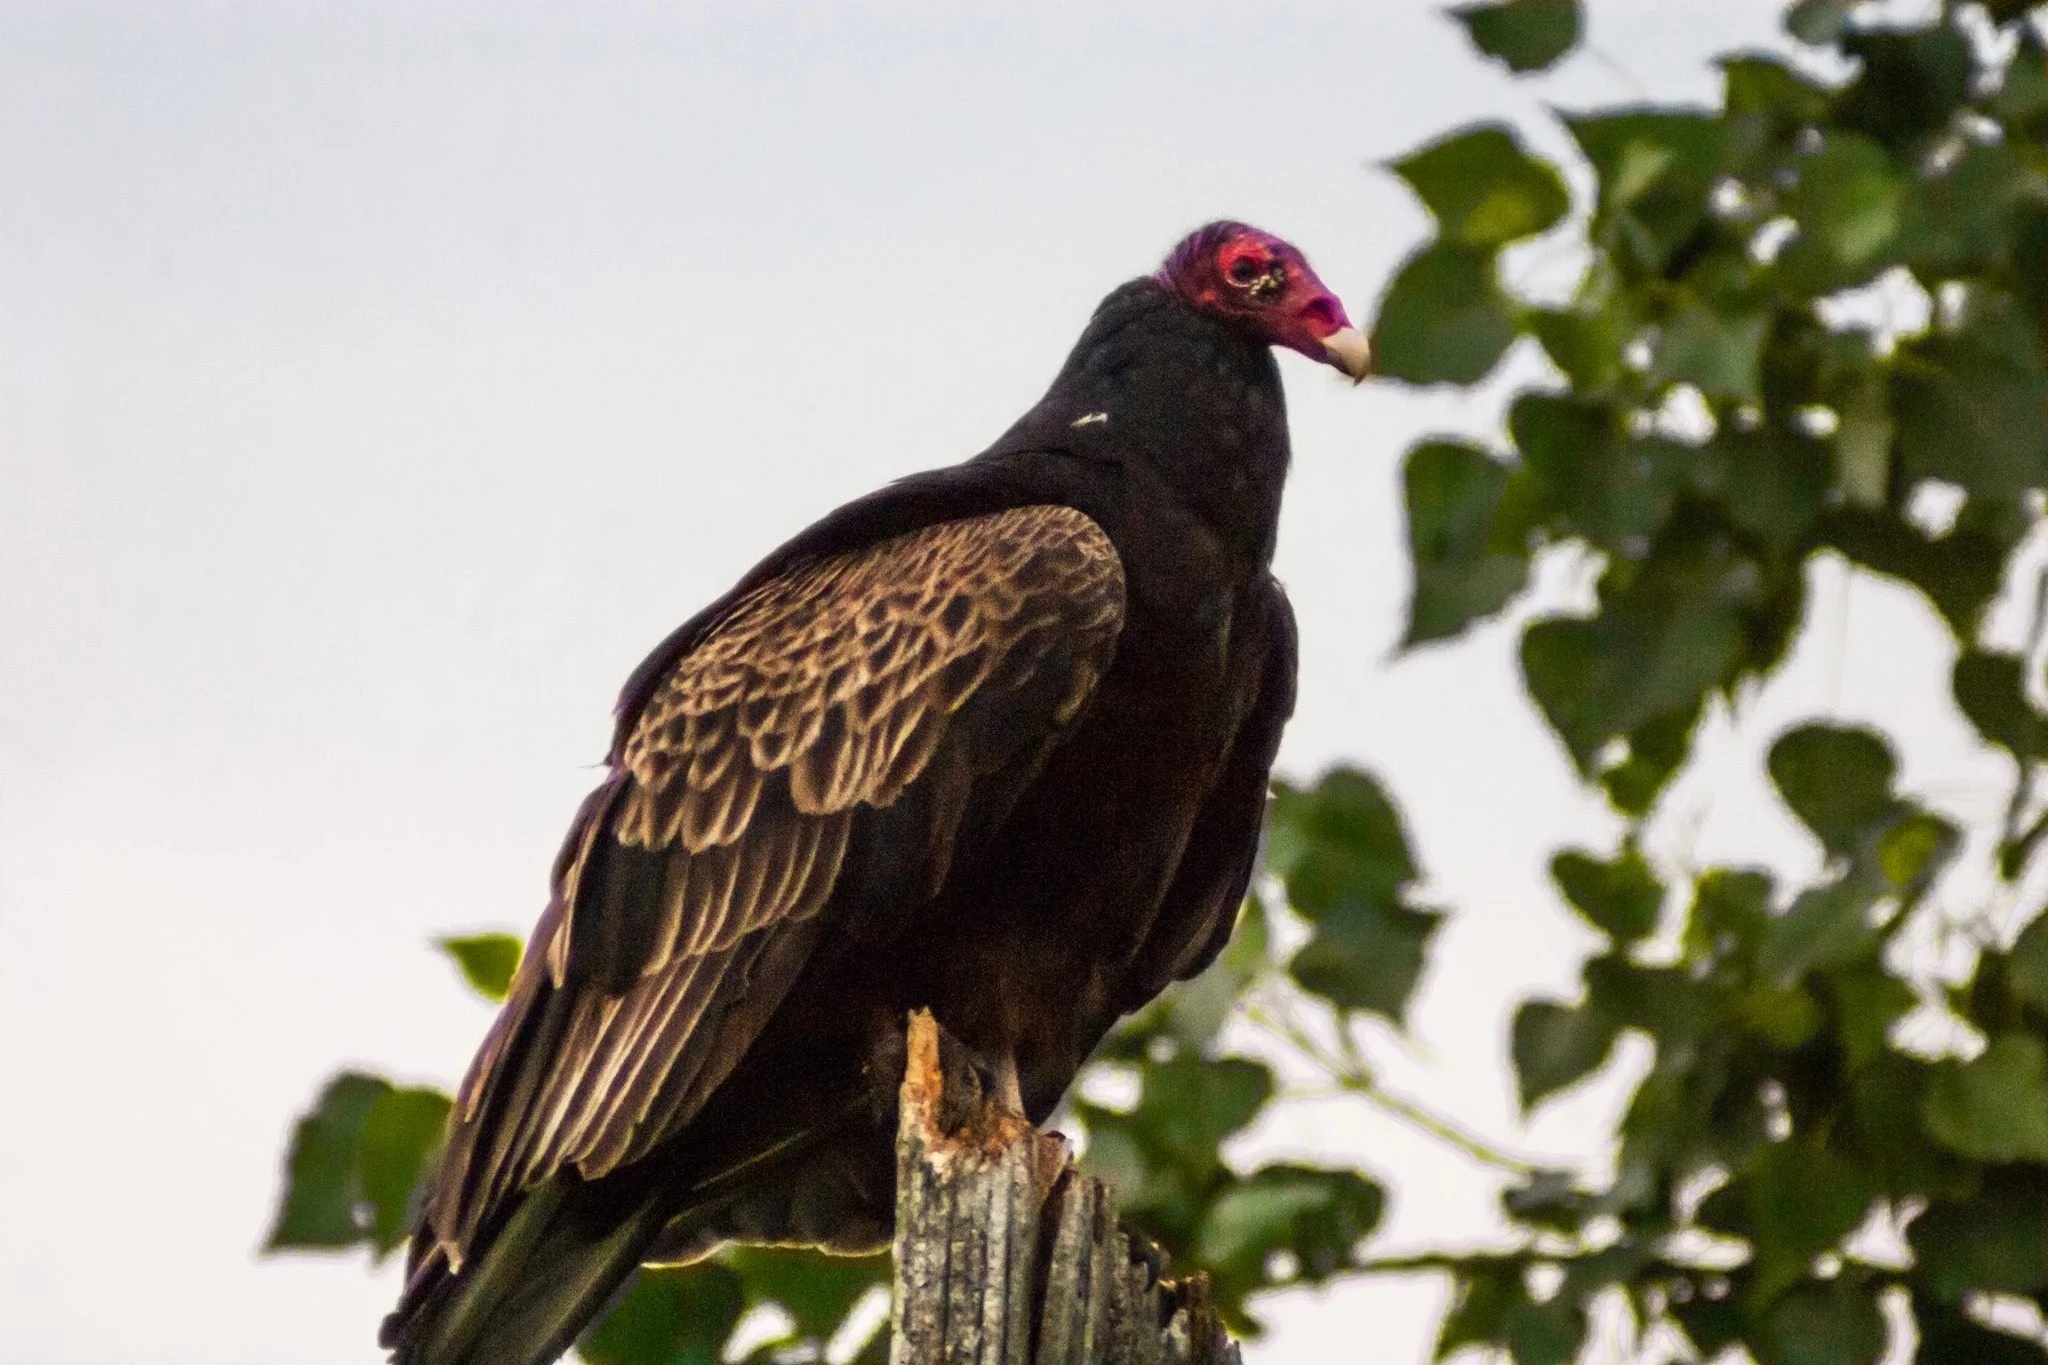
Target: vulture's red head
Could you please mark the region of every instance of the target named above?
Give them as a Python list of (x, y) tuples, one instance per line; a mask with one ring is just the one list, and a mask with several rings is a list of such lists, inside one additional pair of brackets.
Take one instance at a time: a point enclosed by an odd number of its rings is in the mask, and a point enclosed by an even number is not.
[(1244, 223), (1221, 221), (1196, 230), (1173, 249), (1156, 278), (1196, 310), (1245, 328), (1270, 344), (1284, 346), (1338, 369), (1357, 382), (1370, 373), (1370, 350), (1365, 336), (1352, 326), (1340, 301), (1323, 285), (1296, 246)]

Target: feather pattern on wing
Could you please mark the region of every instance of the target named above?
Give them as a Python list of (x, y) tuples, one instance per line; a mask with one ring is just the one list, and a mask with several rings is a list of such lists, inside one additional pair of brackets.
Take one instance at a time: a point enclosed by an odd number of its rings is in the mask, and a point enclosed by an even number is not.
[(937, 893), (970, 799), (986, 777), (1032, 770), (1077, 716), (1110, 663), (1125, 609), (1122, 567), (1106, 535), (1087, 515), (1063, 506), (1035, 505), (928, 526), (854, 551), (800, 562), (744, 593), (676, 660), (624, 724), (610, 779), (584, 806), (557, 867), (554, 893), (505, 1008), (463, 1086), (428, 1218), (454, 1266), (505, 1199), (568, 1166), (591, 1180), (639, 1158), (686, 1125), (759, 1032), (816, 946), (827, 918), (902, 911), (841, 895), (861, 813), (901, 807), (920, 821), (909, 886)]

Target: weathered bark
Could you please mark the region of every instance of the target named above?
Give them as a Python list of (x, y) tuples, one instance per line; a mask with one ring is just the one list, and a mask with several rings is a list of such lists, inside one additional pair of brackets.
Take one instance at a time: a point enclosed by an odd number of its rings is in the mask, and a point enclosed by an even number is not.
[(1118, 1226), (1112, 1190), (1077, 1173), (1065, 1139), (1037, 1132), (985, 1095), (964, 1051), (923, 1011), (912, 1017), (900, 1107), (891, 1365), (1238, 1365), (1238, 1350), (1221, 1329), (1201, 1275), (1180, 1282), (1157, 1279), (1158, 1254)]

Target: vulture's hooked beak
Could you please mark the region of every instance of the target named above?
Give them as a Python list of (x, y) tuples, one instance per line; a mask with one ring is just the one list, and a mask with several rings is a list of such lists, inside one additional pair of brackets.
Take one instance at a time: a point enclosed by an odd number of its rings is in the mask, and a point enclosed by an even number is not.
[(1322, 338), (1329, 362), (1352, 379), (1354, 384), (1360, 383), (1372, 373), (1372, 354), (1367, 336), (1355, 327), (1346, 326)]

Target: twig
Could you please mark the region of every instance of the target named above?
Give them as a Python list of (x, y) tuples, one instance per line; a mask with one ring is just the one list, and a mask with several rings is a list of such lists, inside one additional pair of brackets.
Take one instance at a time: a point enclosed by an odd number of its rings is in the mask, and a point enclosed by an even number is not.
[(1523, 1179), (1537, 1174), (1538, 1164), (1518, 1158), (1410, 1099), (1389, 1091), (1378, 1083), (1347, 1029), (1338, 1028), (1339, 1048), (1335, 1052), (1320, 1041), (1291, 1013), (1291, 1003), (1283, 999), (1277, 1006), (1287, 1017), (1255, 1002), (1247, 1007), (1249, 1019), (1329, 1076), (1338, 1093), (1356, 1097), (1449, 1146), (1482, 1165)]

